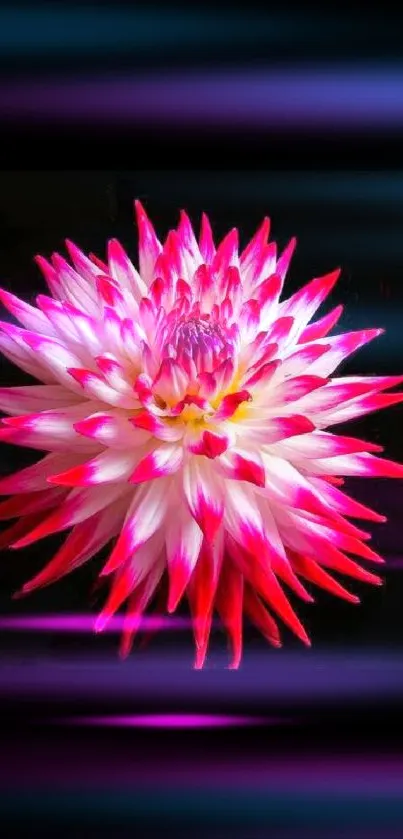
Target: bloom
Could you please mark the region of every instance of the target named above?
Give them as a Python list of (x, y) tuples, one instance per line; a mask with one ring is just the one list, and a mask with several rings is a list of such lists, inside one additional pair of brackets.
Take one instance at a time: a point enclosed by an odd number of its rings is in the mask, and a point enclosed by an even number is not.
[(239, 256), (237, 230), (233, 229), (216, 248), (207, 216), (203, 216), (199, 241), (184, 211), (177, 230), (170, 231), (162, 247), (140, 202), (136, 202), (139, 243), (139, 273), (116, 239), (108, 242), (107, 263), (66, 242), (73, 267), (56, 253), (50, 261), (36, 257), (52, 296), (39, 295), (36, 308), (2, 290), (1, 301), (23, 326), (1, 322), (0, 349), (13, 362), (42, 383), (0, 389), (0, 407), (8, 416), (0, 433), (2, 440), (48, 452), (38, 463), (0, 480), (0, 494), (12, 496), (0, 504), (0, 518), (18, 520), (2, 534), (1, 543), (19, 548), (61, 530), (72, 529), (52, 561), (21, 590), (24, 594), (55, 581), (87, 561), (114, 539), (114, 543), (100, 577), (111, 583), (106, 603), (95, 625), (99, 631), (123, 603), (128, 603), (121, 650), (128, 652), (143, 612), (158, 592), (165, 594), (162, 606), (172, 613), (186, 594), (194, 626), (197, 668), (205, 659), (214, 608), (231, 639), (233, 668), (240, 663), (244, 612), (272, 644), (281, 646), (275, 614), (306, 644), (310, 642), (282, 586), (306, 601), (313, 600), (302, 581), (308, 581), (354, 603), (358, 601), (329, 571), (376, 584), (382, 581), (348, 555), (375, 562), (383, 561), (367, 544), (370, 535), (348, 520), (352, 517), (382, 522), (386, 519), (344, 494), (340, 488), (346, 475), (403, 477), (403, 466), (375, 456), (382, 448), (352, 437), (333, 435), (327, 428), (403, 400), (403, 393), (383, 393), (403, 381), (403, 377), (334, 377), (338, 364), (383, 330), (369, 329), (327, 337), (341, 315), (341, 305), (311, 324), (313, 317), (335, 284), (340, 271), (314, 279), (286, 300), (280, 299), (295, 240), (278, 256), (275, 243), (268, 241), (270, 223), (267, 218)]

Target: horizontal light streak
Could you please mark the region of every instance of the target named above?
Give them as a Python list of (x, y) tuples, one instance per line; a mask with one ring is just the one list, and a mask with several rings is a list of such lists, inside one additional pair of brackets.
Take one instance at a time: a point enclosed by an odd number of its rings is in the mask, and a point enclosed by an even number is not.
[(87, 124), (103, 124), (114, 123), (129, 126), (154, 125), (171, 127), (253, 129), (257, 131), (303, 129), (341, 130), (346, 131), (401, 129), (403, 125), (403, 67), (342, 67), (330, 66), (318, 68), (291, 66), (284, 70), (241, 71), (237, 68), (226, 71), (159, 73), (110, 77), (84, 76), (75, 79), (47, 77), (37, 81), (26, 79), (5, 83), (0, 88), (0, 116), (4, 119), (30, 118), (37, 123), (46, 120), (61, 122), (77, 121)]

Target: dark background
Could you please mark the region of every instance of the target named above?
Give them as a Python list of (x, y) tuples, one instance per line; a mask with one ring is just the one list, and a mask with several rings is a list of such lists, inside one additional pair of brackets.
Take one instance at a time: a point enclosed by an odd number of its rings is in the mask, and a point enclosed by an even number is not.
[[(400, 19), (350, 7), (348, 13), (287, 6), (263, 12), (255, 6), (216, 9), (210, 4), (176, 7), (101, 3), (96, 7), (45, 3), (0, 7), (0, 114), (2, 137), (0, 184), (0, 265), (3, 286), (30, 301), (45, 288), (32, 256), (63, 249), (65, 237), (103, 257), (107, 238), (118, 237), (135, 260), (137, 246), (131, 200), (141, 198), (163, 237), (185, 207), (197, 226), (202, 209), (209, 213), (217, 238), (236, 224), (245, 243), (266, 213), (272, 217), (273, 237), (283, 246), (294, 233), (300, 242), (289, 273), (288, 290), (341, 264), (344, 272), (328, 304), (346, 304), (340, 328), (386, 327), (386, 334), (352, 358), (344, 367), (345, 373), (400, 374), (403, 370), (402, 304), (403, 224), (403, 71)], [(315, 606), (298, 608), (314, 641), (312, 650), (305, 650), (284, 630), (284, 649), (274, 652), (247, 627), (243, 663), (237, 674), (226, 670), (225, 638), (215, 630), (205, 671), (193, 672), (191, 632), (162, 634), (123, 664), (117, 657), (117, 637), (82, 633), (0, 632), (0, 734), (2, 741), (0, 812), (8, 836), (45, 834), (69, 837), (146, 834), (201, 837), (386, 837), (403, 835), (401, 708), (403, 696), (402, 485), (394, 480), (350, 481), (349, 492), (388, 516), (388, 524), (373, 526), (373, 544), (387, 559), (383, 589), (351, 586), (363, 599), (355, 607), (319, 594)], [(4, 552), (0, 568), (0, 617), (95, 613), (98, 603), (90, 593), (102, 560), (96, 560), (53, 587), (17, 602), (10, 596), (50, 558), (60, 541), (56, 537), (20, 552)], [(403, 461), (402, 409), (398, 407), (348, 425), (349, 433), (384, 444), (386, 456)], [(209, 728), (141, 728), (135, 715), (188, 715), (247, 716), (243, 725)], [(36, 459), (33, 453), (2, 446), (1, 473), (6, 474)], [(71, 725), (82, 715), (132, 717), (118, 728)], [(1, 360), (1, 385), (22, 383), (23, 377)]]

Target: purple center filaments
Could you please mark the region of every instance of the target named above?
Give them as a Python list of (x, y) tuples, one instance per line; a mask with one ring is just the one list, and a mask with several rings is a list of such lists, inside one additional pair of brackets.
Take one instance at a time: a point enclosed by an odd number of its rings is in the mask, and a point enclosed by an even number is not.
[(190, 317), (175, 324), (165, 348), (166, 354), (171, 357), (192, 359), (197, 369), (211, 370), (222, 360), (232, 355), (233, 348), (225, 329), (218, 323), (194, 317)]

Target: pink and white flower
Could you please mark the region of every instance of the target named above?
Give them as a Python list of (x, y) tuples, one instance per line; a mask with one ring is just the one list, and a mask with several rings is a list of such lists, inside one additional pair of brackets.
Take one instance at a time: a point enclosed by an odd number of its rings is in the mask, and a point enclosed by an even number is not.
[(382, 522), (385, 518), (342, 493), (343, 476), (403, 476), (403, 465), (376, 457), (382, 447), (327, 431), (335, 425), (403, 400), (403, 393), (384, 393), (403, 381), (403, 377), (335, 377), (335, 370), (344, 359), (383, 331), (375, 328), (329, 336), (342, 311), (342, 306), (311, 322), (338, 278), (339, 270), (313, 280), (287, 299), (282, 299), (283, 284), (296, 242), (292, 240), (280, 255), (269, 238), (268, 218), (240, 254), (237, 230), (232, 230), (216, 248), (206, 215), (197, 241), (186, 213), (162, 246), (140, 203), (136, 202), (139, 237), (139, 272), (118, 242), (110, 240), (106, 263), (66, 242), (72, 265), (59, 255), (37, 259), (51, 293), (37, 297), (37, 308), (2, 290), (1, 301), (22, 326), (1, 322), (0, 347), (5, 356), (41, 383), (0, 389), (0, 407), (7, 415), (0, 436), (4, 441), (48, 452), (38, 463), (1, 480), (0, 518), (17, 520), (0, 535), (2, 546), (23, 547), (56, 532), (71, 530), (53, 560), (21, 590), (24, 594), (51, 583), (83, 564), (113, 540), (113, 547), (100, 576), (111, 584), (106, 603), (95, 625), (99, 631), (125, 602), (127, 610), (122, 649), (127, 654), (143, 613), (158, 593), (164, 592), (162, 607), (172, 613), (186, 595), (192, 616), (196, 646), (196, 668), (204, 663), (214, 609), (218, 612), (232, 644), (232, 667), (240, 663), (244, 612), (274, 646), (281, 646), (276, 615), (307, 645), (309, 640), (285, 593), (284, 586), (307, 602), (313, 599), (303, 583), (309, 582), (354, 603), (359, 599), (333, 577), (333, 572), (379, 585), (381, 579), (356, 561), (383, 562), (367, 543), (370, 535), (348, 520), (352, 517)]

